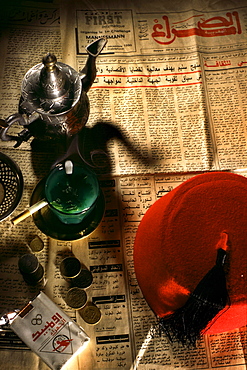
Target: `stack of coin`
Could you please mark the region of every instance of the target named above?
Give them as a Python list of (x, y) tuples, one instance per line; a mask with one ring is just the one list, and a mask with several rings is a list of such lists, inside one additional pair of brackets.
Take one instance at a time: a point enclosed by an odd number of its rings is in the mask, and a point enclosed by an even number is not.
[(88, 287), (92, 284), (93, 278), (91, 271), (90, 271), (86, 268), (82, 267), (81, 262), (75, 257), (68, 257), (64, 259), (63, 260), (60, 265), (60, 270), (61, 274), (64, 278), (65, 279), (70, 282), (73, 287), (77, 287), (82, 288), (84, 289)]
[(34, 254), (28, 253), (30, 254), (25, 254), (21, 256), (18, 262), (18, 266), (21, 273), (25, 281), (30, 285), (36, 285), (36, 284), (41, 282), (43, 278), (44, 274), (44, 270), (42, 266), (39, 262), (37, 258)]

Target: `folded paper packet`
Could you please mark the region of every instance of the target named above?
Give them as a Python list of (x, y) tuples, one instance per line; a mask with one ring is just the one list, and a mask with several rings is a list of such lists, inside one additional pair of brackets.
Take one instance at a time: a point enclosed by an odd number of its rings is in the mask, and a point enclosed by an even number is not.
[(81, 352), (89, 341), (89, 338), (82, 328), (79, 326), (70, 318), (51, 300), (41, 291), (38, 296), (28, 304), (18, 313), (10, 324), (10, 328), (22, 339), (24, 343), (44, 361), (51, 369), (56, 370), (62, 369), (73, 358)]
[[(213, 172), (194, 176), (155, 202), (145, 214), (139, 226), (136, 236), (134, 247), (134, 263), (137, 280), (147, 302), (156, 315), (164, 330), (168, 334), (171, 321), (173, 333), (180, 330), (187, 316), (189, 331), (193, 330), (192, 326), (198, 324), (200, 333), (212, 334), (231, 330), (247, 325), (247, 286), (246, 282), (247, 266), (247, 179), (240, 175), (224, 172)], [(208, 323), (200, 328), (200, 314), (194, 310), (200, 305), (205, 306), (203, 311), (218, 308), (218, 312)], [(226, 260), (216, 263), (219, 248), (226, 252)], [(188, 334), (190, 341), (194, 341), (198, 333)], [(177, 338), (185, 341), (186, 333), (180, 333)], [(224, 291), (225, 297), (219, 297), (219, 293)], [(212, 278), (212, 269), (218, 273)], [(220, 304), (225, 300), (225, 307)], [(205, 276), (208, 280), (205, 284)], [(194, 313), (189, 312), (190, 308)]]

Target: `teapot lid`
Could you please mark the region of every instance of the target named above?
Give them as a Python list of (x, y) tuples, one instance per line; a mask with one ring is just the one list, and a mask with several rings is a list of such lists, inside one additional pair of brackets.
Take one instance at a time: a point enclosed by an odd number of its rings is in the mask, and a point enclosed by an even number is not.
[(42, 61), (44, 65), (40, 73), (40, 78), (41, 92), (44, 98), (51, 99), (55, 99), (65, 95), (69, 91), (71, 83), (68, 77), (62, 68), (58, 68), (57, 64), (57, 59), (54, 54), (48, 53), (43, 59)]
[(42, 63), (40, 63), (31, 68), (26, 74), (22, 82), (22, 97), (24, 101), (21, 106), (27, 106), (29, 111), (32, 106), (32, 110), (47, 114), (57, 114), (65, 112), (71, 109), (76, 104), (80, 97), (81, 93), (81, 80), (78, 73), (72, 68), (64, 63), (58, 62), (56, 57), (53, 53), (49, 53), (43, 57)]

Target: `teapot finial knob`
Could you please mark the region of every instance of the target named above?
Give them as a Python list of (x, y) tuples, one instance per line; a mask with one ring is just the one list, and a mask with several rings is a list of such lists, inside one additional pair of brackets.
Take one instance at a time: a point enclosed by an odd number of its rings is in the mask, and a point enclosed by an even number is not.
[[(45, 111), (49, 111), (52, 109), (52, 113), (58, 113), (61, 109), (64, 110), (70, 108), (71, 104), (70, 99), (68, 102), (70, 88), (70, 84), (69, 77), (63, 69), (61, 63), (57, 66), (57, 59), (55, 55), (49, 52), (42, 60), (43, 64), (40, 74), (40, 88), (41, 86), (40, 100), (44, 100), (41, 103), (42, 107)], [(60, 98), (60, 101), (52, 101), (52, 100)]]
[(52, 70), (54, 70), (57, 60), (56, 56), (54, 54), (50, 53), (47, 54), (47, 55), (43, 57), (42, 61), (46, 68), (51, 71)]

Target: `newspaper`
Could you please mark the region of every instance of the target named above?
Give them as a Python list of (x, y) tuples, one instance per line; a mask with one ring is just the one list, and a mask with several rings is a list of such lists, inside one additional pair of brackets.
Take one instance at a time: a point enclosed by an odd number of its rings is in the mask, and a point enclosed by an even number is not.
[[(119, 4), (109, 1), (66, 1), (47, 3), (28, 3), (3, 14), (0, 43), (3, 52), (0, 78), (0, 119), (17, 112), (22, 78), (27, 70), (41, 61), (43, 54), (49, 51), (54, 52), (58, 59), (80, 71), (85, 64), (87, 56), (85, 47), (99, 37), (106, 37), (109, 41), (97, 60), (97, 77), (88, 94), (90, 102), (90, 117), (84, 130), (85, 142), (81, 155), (88, 164), (95, 165), (98, 154), (103, 156), (103, 166), (97, 169), (106, 204), (105, 214), (98, 228), (87, 237), (72, 241), (55, 240), (40, 231), (31, 217), (14, 227), (8, 219), (2, 223), (0, 279), (2, 283), (0, 313), (21, 308), (41, 289), (72, 318), (76, 320), (90, 337), (90, 344), (68, 369), (144, 370), (177, 369), (246, 369), (246, 328), (240, 328), (232, 332), (202, 337), (195, 349), (187, 349), (178, 344), (171, 344), (165, 336), (160, 336), (156, 328), (156, 319), (143, 297), (135, 277), (132, 254), (136, 230), (147, 209), (160, 197), (166, 194), (184, 181), (198, 173), (219, 170), (247, 175), (245, 118), (247, 113), (245, 100), (247, 55), (246, 50), (247, 2), (218, 2), (217, 6), (203, 0), (184, 4), (174, 1), (169, 7), (153, 1), (151, 11), (149, 2), (136, 1)], [(14, 142), (1, 142), (1, 151), (7, 154), (19, 164), (24, 176), (25, 186), (22, 200), (13, 215), (28, 207), (33, 190), (48, 172), (57, 155), (57, 147), (50, 143), (38, 143), (34, 138), (13, 149)], [(101, 310), (101, 320), (94, 325), (85, 322), (80, 311), (73, 311), (64, 300), (68, 287), (59, 270), (62, 259), (71, 255), (75, 256), (93, 273), (93, 284), (86, 289), (88, 300)], [(29, 287), (24, 283), (17, 267), (19, 255), (30, 251), (30, 242), (37, 234), (44, 243), (44, 249), (36, 255), (46, 271), (43, 287)], [(16, 368), (48, 369), (46, 365), (39, 361), (31, 351), (15, 351), (24, 345), (16, 339), (3, 346), (1, 369)]]
[(227, 3), (217, 2), (221, 7), (212, 9), (203, 2), (193, 2), (194, 8), (190, 2), (176, 8), (174, 4), (171, 12), (166, 6), (157, 6), (150, 11), (148, 3), (129, 2), (129, 10), (123, 10), (121, 5), (107, 2), (107, 6), (96, 1), (90, 4), (81, 1), (74, 4), (74, 17), (70, 16), (74, 2), (69, 2), (70, 12), (66, 11), (66, 1), (62, 5), (62, 21), (63, 59), (79, 71), (85, 63), (85, 45), (100, 37), (106, 37), (108, 42), (97, 62), (97, 78), (89, 93), (91, 108), (89, 123), (95, 127), (98, 122), (103, 122), (112, 136), (117, 136), (120, 140), (113, 142), (110, 136), (107, 148), (111, 160), (112, 172), (117, 175), (142, 173), (201, 171), (233, 169), (246, 166), (246, 134), (243, 122), (245, 114), (245, 72), (246, 58), (245, 49), (246, 39), (245, 0), (234, 7), (232, 1), (227, 8)]

